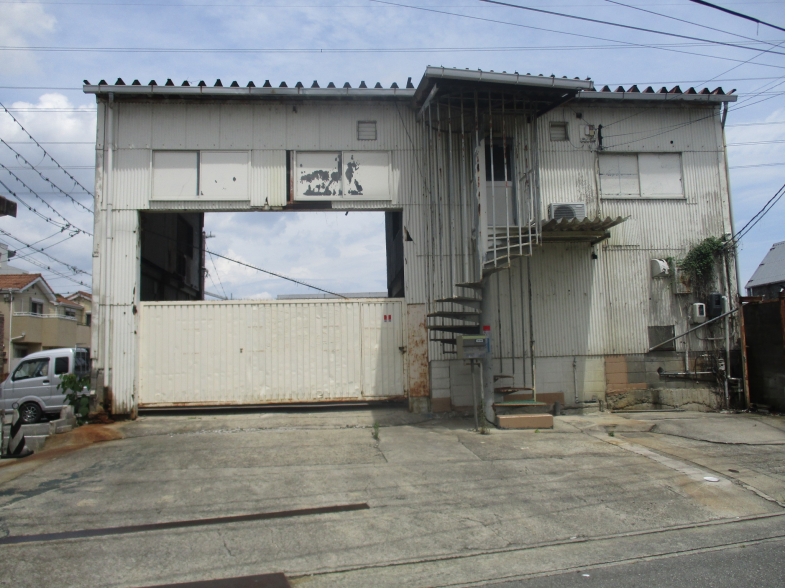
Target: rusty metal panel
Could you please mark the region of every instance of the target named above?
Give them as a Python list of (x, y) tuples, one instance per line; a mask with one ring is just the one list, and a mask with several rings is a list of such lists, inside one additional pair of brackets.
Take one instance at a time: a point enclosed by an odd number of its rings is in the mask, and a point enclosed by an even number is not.
[(139, 346), (140, 406), (198, 406), (397, 398), (405, 395), (405, 368), (402, 351), (406, 329), (403, 300), (398, 299), (354, 299), (349, 301), (333, 300), (187, 302), (142, 302)]
[(407, 329), (408, 335), (406, 352), (408, 371), (408, 397), (430, 397), (430, 388), (428, 362), (428, 332), (426, 328), (426, 304), (408, 304), (406, 308), (407, 314)]

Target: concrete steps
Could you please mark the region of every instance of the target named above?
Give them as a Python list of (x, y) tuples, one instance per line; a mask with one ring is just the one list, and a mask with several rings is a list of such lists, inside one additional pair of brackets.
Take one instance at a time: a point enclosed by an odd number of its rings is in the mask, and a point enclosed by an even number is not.
[[(32, 424), (22, 425), (21, 430), (25, 438), (25, 443), (26, 447), (34, 452), (40, 451), (44, 446), (46, 441), (50, 436), (71, 431), (76, 425), (76, 419), (71, 406), (66, 406), (61, 409), (59, 418), (47, 422), (43, 422)], [(6, 454), (10, 435), (12, 415), (5, 415), (3, 421), (2, 434), (2, 453)]]

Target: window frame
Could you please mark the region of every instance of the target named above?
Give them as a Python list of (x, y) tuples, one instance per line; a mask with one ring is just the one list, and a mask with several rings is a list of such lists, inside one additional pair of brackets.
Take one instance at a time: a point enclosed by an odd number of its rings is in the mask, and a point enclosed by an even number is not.
[[(14, 370), (11, 378), (13, 382), (17, 382), (41, 377), (48, 377), (49, 358), (32, 358), (34, 359), (25, 360), (21, 361)], [(32, 363), (44, 363), (46, 366), (46, 373), (39, 375), (34, 375), (21, 378), (16, 377), (19, 371), (23, 366)]]
[[(647, 200), (651, 201), (664, 200), (686, 201), (687, 197), (684, 182), (684, 161), (683, 152), (641, 151), (620, 152), (616, 151), (597, 152), (597, 162), (596, 167), (598, 194), (602, 200), (626, 200), (630, 201)], [(646, 190), (642, 181), (641, 166), (641, 156), (653, 156), (660, 157), (669, 155), (678, 157), (679, 182), (681, 189), (681, 193), (664, 193), (654, 194)], [(635, 157), (637, 185), (638, 191), (637, 195), (628, 194), (603, 193), (603, 178), (602, 167), (601, 161), (603, 157), (626, 157)]]

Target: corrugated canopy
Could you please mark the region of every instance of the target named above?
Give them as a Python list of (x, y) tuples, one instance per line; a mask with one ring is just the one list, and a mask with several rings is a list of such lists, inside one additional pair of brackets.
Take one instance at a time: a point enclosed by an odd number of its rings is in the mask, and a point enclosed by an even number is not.
[(589, 241), (593, 243), (601, 241), (611, 236), (609, 230), (625, 221), (627, 217), (606, 218), (596, 217), (597, 218), (571, 219), (554, 219), (543, 223), (542, 228), (543, 241)]

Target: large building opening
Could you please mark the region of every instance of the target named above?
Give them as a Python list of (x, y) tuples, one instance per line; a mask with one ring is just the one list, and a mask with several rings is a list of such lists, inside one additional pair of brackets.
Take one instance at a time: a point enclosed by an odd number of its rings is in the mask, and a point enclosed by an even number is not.
[(401, 211), (316, 211), (214, 212), (141, 212), (140, 299), (145, 302), (244, 299), (327, 298), (335, 294), (357, 297), (404, 297), (403, 242), (405, 238)]

